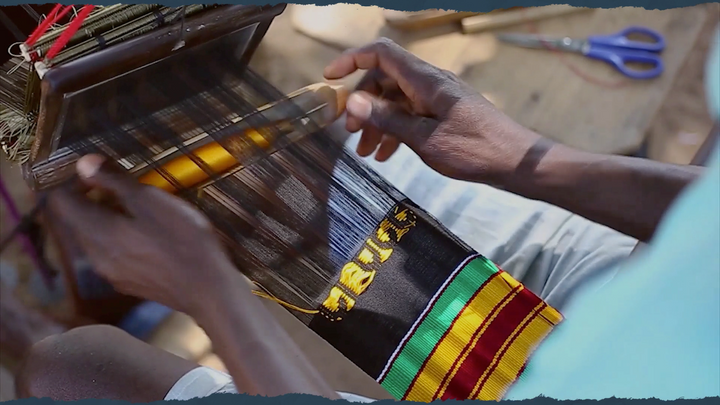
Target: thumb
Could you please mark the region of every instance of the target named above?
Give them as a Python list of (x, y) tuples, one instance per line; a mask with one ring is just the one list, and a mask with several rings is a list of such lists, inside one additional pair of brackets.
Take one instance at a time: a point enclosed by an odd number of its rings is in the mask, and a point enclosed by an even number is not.
[(133, 197), (142, 187), (137, 181), (126, 173), (112, 161), (101, 155), (92, 154), (81, 157), (76, 164), (76, 169), (79, 177), (84, 184), (91, 189), (95, 190), (96, 194), (101, 200), (114, 199), (118, 203), (124, 205), (126, 209), (133, 210), (133, 207), (125, 206), (132, 203), (134, 199)]
[(409, 113), (399, 105), (390, 101), (378, 98), (368, 93), (361, 91), (357, 91), (348, 98), (346, 108), (349, 115), (360, 122), (362, 126), (373, 126), (383, 133), (397, 138), (411, 148), (431, 135), (440, 123), (433, 119)]

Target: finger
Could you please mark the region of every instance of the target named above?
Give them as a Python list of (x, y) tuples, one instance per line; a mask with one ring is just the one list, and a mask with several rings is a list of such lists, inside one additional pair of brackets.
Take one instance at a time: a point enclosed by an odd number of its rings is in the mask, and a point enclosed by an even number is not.
[(415, 100), (419, 92), (431, 95), (433, 86), (437, 85), (436, 74), (437, 68), (418, 58), (389, 39), (381, 39), (364, 47), (347, 51), (328, 65), (324, 72), (325, 78), (332, 80), (344, 78), (358, 70), (364, 70), (379, 69), (386, 75), (398, 83), (398, 85), (409, 98)]
[(414, 106), (411, 102), (399, 88), (391, 89), (385, 91), (382, 96), (383, 99), (390, 101), (406, 111), (411, 114), (415, 113), (419, 115), (429, 115), (430, 113), (422, 108), (422, 106)]
[(137, 214), (141, 208), (138, 203), (137, 196), (142, 189), (143, 191), (143, 186), (125, 172), (112, 161), (100, 155), (86, 155), (79, 159), (76, 165), (76, 169), (81, 181), (88, 186), (110, 194), (131, 214)]
[(363, 77), (358, 83), (355, 90), (358, 91), (364, 91), (378, 96), (382, 95), (384, 89), (383, 88), (381, 82), (383, 80), (387, 81), (387, 76), (382, 73), (379, 69), (373, 69), (366, 73)]
[(379, 69), (372, 69), (363, 77), (356, 87), (355, 91), (363, 91), (380, 97), (387, 98), (389, 94), (393, 94), (394, 97), (398, 97), (407, 98), (400, 88), (397, 82), (388, 76)]
[(50, 214), (59, 218), (76, 234), (84, 240), (93, 241), (100, 243), (106, 239), (109, 235), (114, 235), (113, 231), (124, 218), (122, 215), (90, 200), (82, 194), (78, 193), (73, 190), (66, 188), (54, 190), (48, 194), (47, 208)]
[(400, 141), (397, 137), (391, 136), (384, 136), (378, 149), (375, 155), (375, 159), (379, 162), (385, 162), (396, 152), (400, 145)]
[(359, 131), (362, 129), (362, 125), (363, 121), (348, 114), (346, 118), (346, 130), (351, 133), (354, 133)]
[(397, 81), (400, 71), (414, 66), (419, 60), (413, 55), (392, 41), (382, 38), (364, 47), (352, 49), (346, 51), (327, 66), (324, 71), (325, 78), (330, 79), (340, 79), (349, 75), (358, 70), (366, 70), (379, 69), (384, 73)]
[[(399, 87), (396, 82), (388, 77), (378, 69), (373, 69), (366, 74), (356, 87), (356, 91), (362, 91), (394, 102), (412, 112), (411, 103)], [(362, 128), (363, 121), (348, 114), (346, 120), (346, 128), (349, 132), (354, 133), (360, 131)]]
[(367, 74), (356, 87), (356, 91), (362, 91), (370, 94), (393, 102), (403, 107), (409, 112), (417, 110), (399, 86), (397, 82), (390, 78), (378, 69), (374, 69)]
[(383, 100), (363, 92), (355, 92), (348, 98), (347, 107), (348, 114), (363, 122), (363, 128), (373, 127), (377, 129), (379, 134), (386, 134), (395, 136), (402, 142), (412, 147), (423, 141), (433, 133), (438, 124), (436, 120), (408, 113), (404, 108), (387, 100)]
[(382, 133), (376, 128), (372, 127), (368, 127), (364, 129), (357, 147), (356, 152), (362, 157), (366, 157), (371, 155), (377, 149), (378, 145), (382, 139)]
[[(384, 90), (382, 93), (381, 98), (392, 102), (409, 113), (412, 113), (414, 109), (410, 102), (400, 89), (397, 88), (393, 90)], [(353, 133), (360, 131), (363, 127), (363, 120), (359, 118), (355, 117), (351, 114), (347, 114), (345, 121), (345, 128), (348, 132)]]

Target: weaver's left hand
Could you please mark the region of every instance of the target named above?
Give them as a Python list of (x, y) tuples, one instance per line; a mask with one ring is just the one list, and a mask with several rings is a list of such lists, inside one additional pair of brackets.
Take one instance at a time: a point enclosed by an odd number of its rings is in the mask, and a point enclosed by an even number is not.
[[(82, 183), (78, 190), (57, 190), (49, 196), (49, 209), (69, 226), (75, 234), (98, 273), (107, 279), (118, 291), (158, 302), (188, 314), (198, 322), (212, 341), (213, 348), (243, 392), (253, 395), (274, 396), (296, 393), (319, 395), (332, 399), (338, 397), (268, 311), (250, 292), (250, 288), (227, 256), (208, 220), (190, 204), (157, 188), (140, 184), (120, 170), (115, 170), (99, 156), (91, 155), (81, 158), (76, 167)], [(113, 209), (88, 197), (88, 188), (111, 198)]]
[[(151, 186), (142, 185), (119, 169), (115, 169), (99, 155), (88, 155), (78, 161), (77, 170), (84, 190), (57, 190), (50, 194), (48, 203), (53, 215), (59, 216), (76, 236), (96, 271), (113, 285), (119, 292), (158, 302), (193, 316), (206, 298), (220, 292), (229, 278), (239, 276), (220, 243), (208, 220), (192, 206), (179, 198)], [(120, 209), (114, 209), (88, 198), (87, 189), (93, 189), (109, 197)]]

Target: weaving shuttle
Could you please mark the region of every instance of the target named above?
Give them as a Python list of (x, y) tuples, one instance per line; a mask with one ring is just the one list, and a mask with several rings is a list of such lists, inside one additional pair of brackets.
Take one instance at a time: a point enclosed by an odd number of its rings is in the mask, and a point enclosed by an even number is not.
[[(247, 66), (272, 21), (286, 6), (231, 6), (197, 5), (178, 8), (149, 5), (100, 7), (87, 16), (91, 35), (78, 33), (53, 61), (42, 58), (58, 34), (42, 36), (36, 46), (26, 46), (19, 79), (29, 95), (23, 108), (4, 106), (8, 117), (26, 122), (26, 132), (34, 135), (26, 147), (24, 166), (27, 181), (37, 192), (61, 185), (74, 175), (73, 162), (86, 153), (99, 153), (116, 162), (139, 180), (189, 200), (212, 221), (239, 270), (255, 285), (259, 296), (277, 301), (400, 400), (429, 401), (436, 399), (501, 399), (506, 389), (515, 381), (533, 350), (563, 318), (559, 313), (441, 225), (435, 218), (413, 203), (327, 133), (326, 127), (343, 114), (348, 93), (344, 87), (317, 83), (284, 95)], [(83, 260), (81, 251), (75, 246), (66, 250), (68, 268)], [(72, 241), (59, 216), (49, 218), (64, 240)], [(97, 293), (83, 290), (76, 281), (73, 289), (80, 300)], [(108, 18), (118, 19), (122, 24), (108, 24)], [(76, 269), (70, 269), (71, 279), (79, 277)], [(158, 22), (157, 13), (168, 17)]]

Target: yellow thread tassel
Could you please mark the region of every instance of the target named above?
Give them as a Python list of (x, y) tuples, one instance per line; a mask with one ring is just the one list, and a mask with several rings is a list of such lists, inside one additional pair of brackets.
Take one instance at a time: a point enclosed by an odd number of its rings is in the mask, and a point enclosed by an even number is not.
[(261, 291), (253, 290), (252, 293), (257, 296), (261, 298), (267, 299), (277, 303), (289, 309), (308, 314), (316, 314), (320, 311), (316, 310), (312, 310), (301, 308), (287, 302), (281, 300), (273, 296), (268, 294)]

